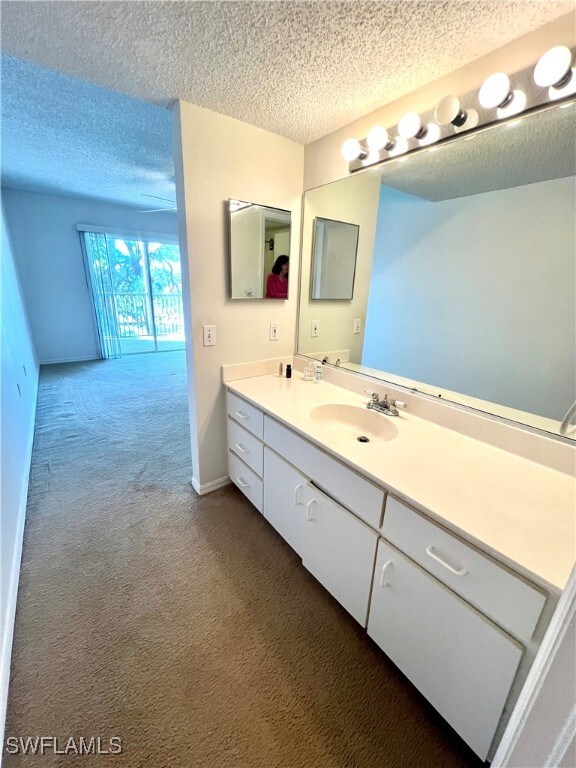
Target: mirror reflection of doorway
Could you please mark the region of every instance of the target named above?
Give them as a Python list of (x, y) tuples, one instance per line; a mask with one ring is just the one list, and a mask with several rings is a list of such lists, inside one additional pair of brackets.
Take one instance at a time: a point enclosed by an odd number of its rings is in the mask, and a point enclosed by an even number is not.
[(163, 238), (131, 238), (107, 233), (83, 232), (85, 253), (92, 292), (102, 357), (109, 358), (132, 354), (184, 349), (184, 334), (180, 257), (178, 245)]
[(266, 217), (264, 222), (265, 242), (263, 273), (263, 295), (266, 296), (266, 281), (278, 256), (283, 255), (289, 256), (290, 252), (290, 224), (284, 220), (276, 218), (270, 218)]

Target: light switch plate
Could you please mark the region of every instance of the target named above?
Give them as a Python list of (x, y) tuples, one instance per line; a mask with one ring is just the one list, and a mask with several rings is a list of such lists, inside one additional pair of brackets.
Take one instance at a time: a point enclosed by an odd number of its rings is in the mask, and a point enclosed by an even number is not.
[(278, 323), (276, 322), (271, 322), (270, 325), (269, 337), (271, 341), (274, 341), (279, 339), (278, 328)]
[(203, 344), (205, 347), (210, 346), (216, 346), (216, 325), (203, 325)]
[(353, 321), (353, 334), (359, 334), (361, 331), (361, 318), (355, 318)]
[(312, 320), (311, 323), (311, 337), (313, 338), (318, 337), (318, 330), (319, 322), (316, 320)]

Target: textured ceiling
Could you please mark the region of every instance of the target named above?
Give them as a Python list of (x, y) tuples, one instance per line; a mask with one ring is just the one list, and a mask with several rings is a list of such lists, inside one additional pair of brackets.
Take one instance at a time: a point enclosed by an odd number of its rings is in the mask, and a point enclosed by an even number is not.
[(283, 0), (267, 2), (236, 1), (147, 2), (26, 2), (2, 2), (2, 51), (157, 105), (169, 106), (179, 98), (237, 118), (306, 144), (534, 29), (574, 8), (573, 0), (389, 0), (338, 2)]
[(171, 113), (166, 109), (116, 93), (11, 57), (1, 56), (2, 97), (1, 102), (2, 124), (2, 183), (6, 186), (80, 197), (96, 198), (139, 206), (144, 209), (166, 207), (171, 205), (142, 195), (147, 194), (174, 200)]
[(304, 143), (309, 142), (573, 9), (573, 0), (389, 0), (336, 2), (279, 0), (254, 2), (248, 0), (119, 2), (10, 0), (1, 2), (2, 84), (2, 182), (9, 186), (124, 202), (144, 208), (170, 206), (144, 194), (174, 200), (170, 107), (175, 99), (184, 99)]

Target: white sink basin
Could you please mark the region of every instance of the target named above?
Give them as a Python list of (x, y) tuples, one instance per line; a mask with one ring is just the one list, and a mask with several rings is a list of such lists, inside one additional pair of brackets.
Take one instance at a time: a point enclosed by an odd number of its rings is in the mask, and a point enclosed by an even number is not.
[(398, 431), (392, 417), (387, 416), (360, 406), (340, 404), (327, 404), (318, 406), (311, 411), (311, 417), (314, 422), (323, 427), (355, 439), (366, 437), (368, 441), (359, 440), (359, 442), (378, 441), (386, 441), (394, 439), (397, 435)]

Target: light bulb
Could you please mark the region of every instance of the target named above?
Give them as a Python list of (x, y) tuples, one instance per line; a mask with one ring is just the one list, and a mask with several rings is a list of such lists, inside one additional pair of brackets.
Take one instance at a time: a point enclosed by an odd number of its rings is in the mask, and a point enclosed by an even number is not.
[(512, 97), (505, 106), (497, 109), (497, 116), (499, 119), (503, 119), (519, 113), (523, 111), (526, 105), (527, 98), (524, 92), (520, 90), (514, 90), (512, 93)]
[(366, 156), (362, 161), (362, 164), (365, 166), (372, 165), (380, 160), (380, 150), (376, 149), (371, 149)]
[(409, 145), (407, 139), (403, 137), (397, 137), (394, 142), (394, 146), (391, 148), (389, 153), (391, 157), (395, 157), (404, 153), (409, 149)]
[(550, 86), (548, 93), (549, 99), (553, 101), (576, 93), (576, 68), (572, 68), (570, 71), (570, 77), (565, 79), (565, 80), (560, 86)]
[(406, 139), (413, 138), (421, 138), (425, 135), (426, 127), (422, 125), (421, 119), (418, 113), (414, 112), (409, 112), (404, 114), (398, 124), (398, 132), (400, 136)]
[(460, 126), (466, 121), (467, 113), (462, 107), (459, 98), (452, 95), (448, 95), (440, 100), (436, 106), (434, 115), (437, 123), (442, 126), (452, 124), (456, 126)]
[(550, 49), (544, 54), (541, 57), (536, 65), (534, 72), (534, 80), (537, 85), (543, 87), (556, 86), (561, 85), (571, 72), (572, 58), (572, 51), (566, 46), (557, 46)]
[(479, 92), (479, 101), (481, 106), (488, 109), (498, 107), (503, 107), (511, 97), (510, 88), (510, 78), (504, 73), (495, 73), (485, 80)]
[(473, 109), (467, 109), (467, 116), (465, 122), (460, 126), (455, 126), (455, 132), (457, 133), (469, 130), (477, 126), (479, 121), (479, 115), (477, 111)]
[(426, 126), (426, 132), (424, 136), (419, 140), (420, 146), (426, 146), (435, 143), (440, 138), (441, 132), (440, 126), (435, 123), (428, 123)]
[(380, 150), (387, 147), (386, 146), (390, 141), (387, 129), (381, 126), (375, 126), (368, 133), (366, 141), (367, 145), (370, 150)]
[(341, 153), (344, 159), (351, 162), (365, 155), (361, 146), (358, 140), (353, 138), (350, 138), (343, 142), (341, 149)]

